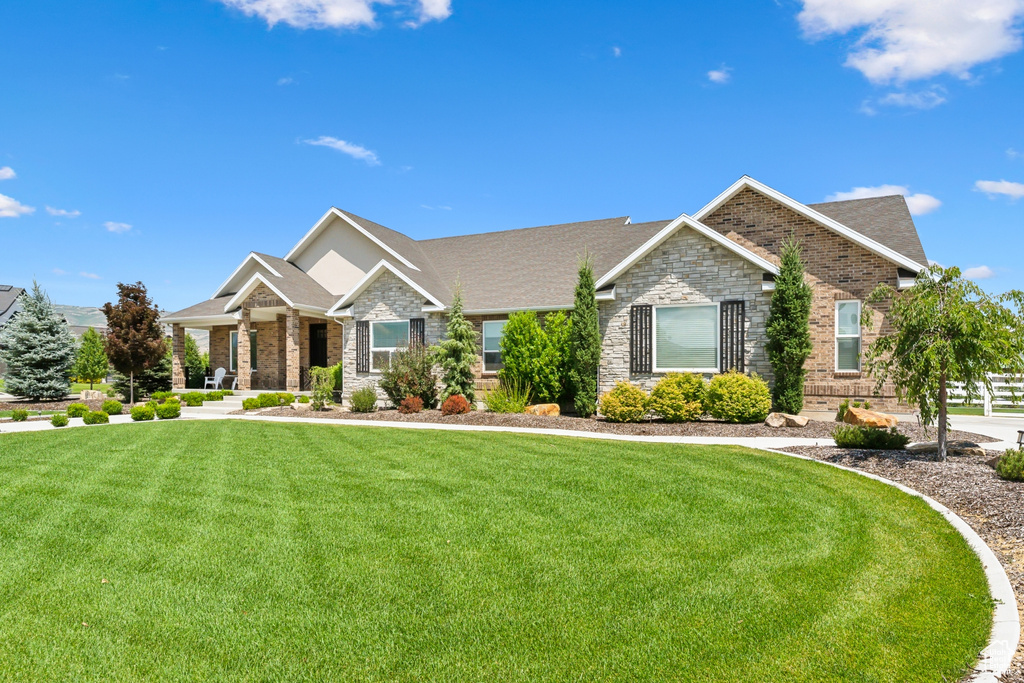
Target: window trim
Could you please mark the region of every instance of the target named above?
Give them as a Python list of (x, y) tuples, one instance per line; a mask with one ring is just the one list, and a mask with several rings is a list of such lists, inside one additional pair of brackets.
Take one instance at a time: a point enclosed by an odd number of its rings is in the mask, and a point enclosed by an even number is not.
[[(863, 311), (863, 305), (860, 299), (844, 299), (835, 301), (834, 318), (834, 365), (836, 373), (851, 374), (858, 374), (862, 373), (862, 362), (863, 340), (861, 318)], [(840, 369), (839, 364), (839, 340), (855, 338), (860, 340), (857, 361), (857, 369)], [(856, 335), (847, 334), (841, 335), (839, 331), (840, 327), (839, 322), (839, 308), (841, 304), (848, 304), (851, 303), (857, 303), (857, 311), (858, 331)]]
[[(687, 372), (706, 374), (707, 373), (719, 373), (721, 362), (721, 302), (696, 302), (691, 303), (652, 305), (651, 335), (652, 353), (652, 373)], [(658, 366), (657, 338), (657, 320), (659, 308), (709, 307), (714, 307), (716, 312), (715, 335), (715, 368), (666, 368)]]
[[(237, 373), (237, 341), (238, 333), (236, 329), (229, 332), (229, 372)], [(257, 330), (250, 330), (250, 371), (253, 372), (256, 370), (256, 366), (252, 364), (252, 356), (256, 354), (256, 346), (253, 336), (257, 334)]]
[[(500, 323), (507, 324), (508, 318), (500, 320), (488, 320), (482, 321), (481, 330), (481, 371), (482, 375), (496, 375), (499, 370), (489, 370), (487, 367), (486, 356), (486, 352), (484, 348), (485, 339), (486, 339), (485, 331), (487, 324)], [(499, 345), (499, 354), (500, 352), (500, 343)]]
[(389, 319), (385, 320), (373, 320), (369, 321), (369, 351), (370, 372), (377, 374), (381, 373), (381, 368), (374, 367), (374, 351), (388, 351), (390, 361), (390, 354), (403, 347), (385, 347), (375, 348), (374, 343), (374, 328), (377, 323), (387, 323), (404, 322), (406, 326), (406, 334), (407, 340), (411, 339), (411, 323), (410, 319)]

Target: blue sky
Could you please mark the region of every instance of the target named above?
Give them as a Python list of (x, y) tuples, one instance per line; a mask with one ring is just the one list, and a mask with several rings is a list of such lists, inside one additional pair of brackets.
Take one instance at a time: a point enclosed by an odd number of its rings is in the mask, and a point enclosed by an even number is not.
[(1024, 53), (1021, 49), (1024, 0), (892, 0), (881, 13), (873, 0), (833, 0), (721, 2), (483, 2), (467, 0), (156, 0), (149, 2), (76, 2), (37, 0), (0, 4), (0, 103), (0, 283), (27, 284), (36, 277), (58, 303), (97, 306), (113, 298), (116, 281), (144, 280), (158, 304), (172, 311), (208, 297), (250, 250), (283, 255), (332, 204), (420, 238), (625, 215), (642, 222), (694, 212), (744, 173), (806, 203), (841, 193), (868, 194), (887, 184), (909, 195), (926, 251), (936, 262), (968, 268), (991, 292), (1024, 287)]

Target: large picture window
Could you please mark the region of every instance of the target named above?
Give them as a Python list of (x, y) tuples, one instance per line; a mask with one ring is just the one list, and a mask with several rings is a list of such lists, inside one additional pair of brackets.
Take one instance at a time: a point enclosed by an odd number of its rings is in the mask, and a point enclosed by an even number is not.
[(486, 373), (495, 373), (503, 368), (503, 363), (501, 357), (501, 341), (503, 334), (504, 327), (507, 321), (487, 321), (483, 322), (483, 371)]
[(701, 372), (717, 372), (719, 364), (719, 309), (717, 304), (700, 304), (702, 305), (660, 306), (654, 308), (654, 372), (678, 371)]
[[(237, 331), (230, 332), (230, 357), (229, 370), (232, 372), (237, 372), (238, 349), (238, 340)], [(250, 369), (255, 371), (257, 368), (257, 331), (250, 331)]]
[(838, 301), (836, 305), (836, 370), (840, 372), (861, 372), (861, 327), (860, 323), (861, 311), (861, 303), (857, 301)]
[(370, 349), (371, 371), (379, 371), (390, 362), (392, 353), (400, 348), (408, 348), (410, 338), (410, 325), (409, 320), (403, 321), (373, 322), (370, 325)]

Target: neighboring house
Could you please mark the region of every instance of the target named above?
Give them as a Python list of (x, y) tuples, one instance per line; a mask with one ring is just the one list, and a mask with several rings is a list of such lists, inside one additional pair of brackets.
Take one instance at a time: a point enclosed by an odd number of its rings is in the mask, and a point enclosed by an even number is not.
[[(873, 329), (860, 327), (860, 308), (879, 281), (906, 288), (926, 263), (925, 254), (902, 196), (805, 205), (745, 176), (691, 217), (635, 224), (627, 217), (419, 241), (335, 207), (326, 213), (284, 258), (251, 252), (208, 300), (163, 318), (172, 325), (175, 387), (182, 388), (185, 328), (210, 330), (211, 368), (224, 367), (238, 377), (238, 388), (305, 389), (309, 367), (343, 363), (345, 395), (377, 380), (392, 351), (414, 342), (433, 344), (441, 339), (456, 282), (461, 285), (467, 316), (480, 334), (482, 357), (477, 373), (481, 384), (492, 383), (501, 364), (500, 343), (504, 321), (514, 310), (571, 310), (579, 258), (589, 253), (597, 281), (602, 349), (599, 382), (601, 392), (626, 379), (649, 389), (666, 371), (720, 372), (734, 368), (772, 378), (765, 350), (765, 328), (782, 242), (791, 236), (800, 240), (814, 296), (811, 324), (814, 350), (808, 364), (807, 407), (834, 408), (842, 398), (872, 398), (874, 383), (861, 372), (862, 349), (883, 330), (883, 310), (876, 311)], [(895, 403), (890, 387), (873, 401), (882, 406)]]
[[(18, 299), (25, 290), (21, 288), (10, 285), (0, 285), (0, 332), (20, 308), (18, 303)], [(0, 378), (6, 373), (7, 368), (5, 363), (0, 360)]]

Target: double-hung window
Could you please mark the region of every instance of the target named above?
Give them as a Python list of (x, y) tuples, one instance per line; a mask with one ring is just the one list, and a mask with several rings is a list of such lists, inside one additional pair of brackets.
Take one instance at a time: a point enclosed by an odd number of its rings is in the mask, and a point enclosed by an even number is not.
[(487, 321), (483, 322), (483, 369), (484, 373), (495, 373), (503, 368), (503, 364), (501, 356), (501, 343), (504, 327), (507, 321), (502, 320), (500, 321)]
[[(230, 357), (229, 368), (231, 372), (237, 372), (238, 350), (238, 332), (233, 330), (230, 334)], [(257, 331), (250, 331), (250, 370), (257, 370)]]
[(861, 372), (861, 301), (837, 301), (836, 306), (836, 371), (841, 372)]
[(656, 306), (653, 310), (654, 344), (654, 372), (680, 371), (695, 372), (717, 372), (719, 364), (719, 308), (717, 304), (698, 304), (674, 306)]
[(370, 358), (372, 371), (379, 371), (388, 365), (392, 355), (397, 349), (409, 347), (410, 337), (410, 324), (408, 320), (402, 321), (370, 322)]

